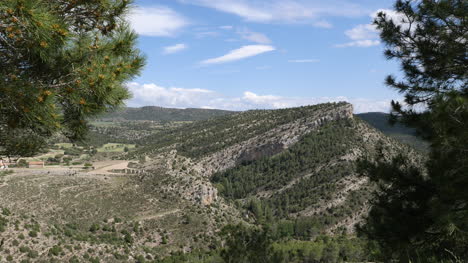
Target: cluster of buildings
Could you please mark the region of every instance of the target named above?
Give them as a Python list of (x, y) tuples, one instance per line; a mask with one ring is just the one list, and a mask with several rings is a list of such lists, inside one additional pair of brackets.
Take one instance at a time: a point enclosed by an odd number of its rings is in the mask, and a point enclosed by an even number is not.
[[(9, 166), (16, 166), (19, 164), (19, 160), (15, 162), (8, 162), (2, 158), (0, 158), (0, 170), (5, 170), (9, 168)], [(44, 168), (45, 166), (45, 162), (39, 161), (31, 161), (29, 162), (25, 162), (27, 168)]]

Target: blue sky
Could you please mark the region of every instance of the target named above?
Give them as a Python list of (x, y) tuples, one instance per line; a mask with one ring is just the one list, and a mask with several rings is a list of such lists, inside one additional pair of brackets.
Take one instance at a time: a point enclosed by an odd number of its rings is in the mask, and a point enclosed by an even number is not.
[(141, 76), (128, 85), (134, 96), (128, 103), (129, 107), (152, 105), (177, 108), (196, 107), (237, 110), (292, 107), (331, 101), (348, 101), (354, 104), (356, 112), (387, 111), (390, 100), (400, 96), (383, 84), (386, 74), (398, 74), (398, 65), (394, 62), (385, 60), (377, 32), (371, 24), (373, 14), (381, 9), (391, 14), (392, 0), (194, 0), (137, 0), (130, 16), (131, 25), (140, 34), (139, 47), (149, 60)]

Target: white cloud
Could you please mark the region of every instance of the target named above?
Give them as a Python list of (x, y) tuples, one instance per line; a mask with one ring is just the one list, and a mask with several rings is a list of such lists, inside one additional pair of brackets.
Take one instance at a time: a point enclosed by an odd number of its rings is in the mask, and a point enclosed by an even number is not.
[(281, 97), (277, 96), (269, 95), (258, 95), (252, 92), (246, 91), (244, 94), (243, 98), (244, 100), (258, 105), (274, 103), (277, 101), (281, 100)]
[(379, 40), (357, 40), (355, 41), (350, 42), (343, 44), (338, 44), (334, 46), (337, 47), (342, 48), (347, 47), (368, 47), (377, 46), (381, 43), (380, 42)]
[(355, 27), (351, 29), (346, 31), (345, 33), (350, 39), (355, 40), (374, 39), (378, 37), (378, 31), (374, 25), (370, 24), (363, 24)]
[(321, 18), (328, 16), (344, 16), (348, 17), (359, 16), (368, 12), (362, 7), (347, 0), (329, 0), (325, 1), (315, 0), (215, 0), (179, 0), (179, 2), (197, 5), (215, 9), (219, 11), (239, 16), (246, 20), (251, 22), (268, 23), (305, 23), (316, 22), (311, 25), (324, 28), (328, 28), (332, 25), (325, 21)]
[[(340, 48), (351, 47), (369, 47), (376, 46), (380, 44), (379, 38), (378, 31), (375, 25), (371, 24), (360, 24), (349, 30), (345, 31), (345, 35), (352, 41), (342, 44), (338, 44), (334, 46)], [(374, 18), (374, 14), (372, 14), (371, 17)]]
[(235, 27), (228, 25), (224, 26), (220, 26), (219, 28), (225, 30), (231, 30)]
[(245, 28), (244, 29), (240, 29), (236, 32), (244, 39), (255, 43), (262, 44), (270, 44), (272, 41), (265, 35), (264, 34), (251, 31)]
[(220, 35), (218, 32), (212, 31), (204, 31), (202, 32), (196, 32), (195, 34), (197, 38), (214, 37), (216, 37)]
[(316, 63), (321, 61), (317, 59), (297, 59), (295, 60), (290, 60), (287, 62), (292, 63)]
[[(349, 30), (345, 31), (345, 34), (351, 41), (347, 43), (334, 45), (339, 48), (350, 47), (370, 47), (380, 45), (379, 36), (379, 31), (374, 24), (360, 24)], [(386, 14), (387, 18), (391, 19), (395, 24), (400, 25), (404, 28), (408, 28), (407, 20), (404, 15), (389, 9), (380, 9), (370, 14), (370, 17), (373, 21), (381, 11)]]
[(189, 47), (185, 44), (175, 44), (175, 45), (164, 47), (164, 49), (163, 53), (166, 54), (172, 54), (180, 52), (188, 48)]
[(144, 106), (159, 105), (165, 107), (199, 107), (198, 103), (208, 97), (212, 96), (214, 92), (202, 89), (194, 89), (174, 88), (176, 87), (168, 88), (162, 87), (155, 84), (140, 84), (133, 82), (127, 85), (130, 91), (133, 95), (133, 97), (129, 102), (129, 106)]
[(324, 20), (320, 20), (320, 21), (313, 22), (313, 24), (312, 25), (316, 27), (329, 29), (334, 27), (333, 26), (330, 22)]
[(259, 55), (268, 52), (274, 51), (275, 49), (274, 47), (267, 45), (247, 45), (249, 46), (244, 46), (238, 49), (230, 51), (229, 53), (223, 56), (202, 61), (201, 64), (206, 64), (204, 65), (213, 64), (218, 64), (231, 62)]
[(390, 100), (376, 100), (360, 98), (334, 97), (305, 98), (303, 97), (288, 97), (273, 95), (260, 95), (250, 91), (245, 91), (240, 97), (229, 97), (210, 90), (200, 89), (167, 88), (154, 84), (148, 84), (128, 83), (129, 90), (133, 93), (133, 98), (128, 101), (128, 106), (134, 107), (149, 106), (156, 106), (182, 108), (203, 108), (233, 110), (266, 109), (274, 109), (294, 107), (324, 103), (345, 101), (353, 104), (355, 113), (372, 112), (388, 112), (390, 109)]
[(141, 35), (147, 36), (164, 37), (168, 37), (174, 35), (189, 24), (188, 20), (181, 15), (177, 13), (171, 9), (166, 7), (157, 7), (143, 8), (139, 7), (132, 10), (129, 15), (129, 19), (131, 24), (135, 31)]

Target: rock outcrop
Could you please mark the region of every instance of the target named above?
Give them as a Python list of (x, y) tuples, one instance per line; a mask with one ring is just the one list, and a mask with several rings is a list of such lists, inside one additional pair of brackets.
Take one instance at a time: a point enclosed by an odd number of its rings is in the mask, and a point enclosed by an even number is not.
[(259, 158), (271, 156), (281, 152), (297, 142), (305, 135), (330, 122), (343, 119), (349, 119), (353, 118), (353, 106), (350, 104), (344, 104), (328, 110), (317, 111), (291, 122), (274, 128), (264, 133), (232, 146), (228, 147), (201, 160), (203, 170), (200, 171), (204, 176), (209, 177), (216, 172), (228, 169), (243, 161), (252, 161)]

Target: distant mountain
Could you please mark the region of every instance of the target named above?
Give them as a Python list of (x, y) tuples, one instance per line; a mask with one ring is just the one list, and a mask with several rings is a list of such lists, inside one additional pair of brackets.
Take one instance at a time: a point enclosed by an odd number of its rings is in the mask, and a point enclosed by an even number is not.
[(156, 121), (160, 122), (177, 121), (192, 121), (205, 120), (216, 117), (234, 114), (235, 112), (231, 111), (208, 109), (201, 109), (189, 108), (185, 109), (167, 108), (152, 106), (145, 106), (147, 107), (135, 108), (129, 107), (98, 117), (99, 120), (104, 121), (116, 120), (127, 121)]
[(424, 141), (420, 138), (416, 136), (416, 129), (410, 128), (398, 123), (392, 126), (389, 122), (390, 115), (385, 113), (377, 112), (371, 112), (369, 113), (357, 114), (356, 116), (367, 122), (375, 128), (387, 135), (413, 147), (418, 150), (423, 152), (427, 152), (429, 147), (428, 143)]

